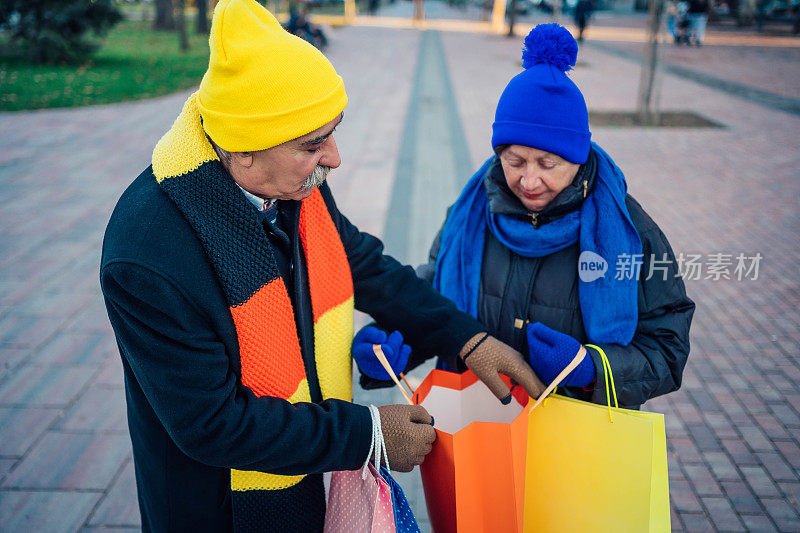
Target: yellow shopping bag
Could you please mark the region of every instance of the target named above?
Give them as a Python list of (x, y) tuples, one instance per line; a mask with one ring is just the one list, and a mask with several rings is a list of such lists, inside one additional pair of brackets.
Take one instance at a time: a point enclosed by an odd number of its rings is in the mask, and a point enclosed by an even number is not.
[(610, 366), (602, 349), (594, 346), (603, 358), (608, 407), (554, 395), (546, 397), (582, 359), (577, 357), (548, 388), (533, 407), (529, 414), (524, 503), (524, 532), (670, 532), (670, 515), (665, 428), (663, 415), (610, 407), (611, 397), (616, 398)]

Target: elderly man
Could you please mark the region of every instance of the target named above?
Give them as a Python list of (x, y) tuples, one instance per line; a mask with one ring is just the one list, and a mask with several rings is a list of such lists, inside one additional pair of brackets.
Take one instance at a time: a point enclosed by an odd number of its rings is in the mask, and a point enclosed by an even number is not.
[[(105, 234), (100, 281), (122, 358), (142, 524), (144, 531), (321, 531), (326, 507), (321, 472), (358, 469), (365, 463), (372, 438), (373, 420), (369, 408), (351, 403), (353, 306), (404, 334), (417, 354), (439, 355), (456, 367), (469, 366), (500, 399), (510, 399), (498, 372), (506, 373), (535, 397), (543, 387), (517, 352), (485, 334), (486, 328), (439, 295), (411, 269), (382, 254), (381, 241), (359, 231), (337, 209), (324, 178), (341, 161), (333, 135), (347, 101), (343, 83), (327, 59), (312, 46), (284, 31), (272, 15), (253, 0), (221, 0), (214, 13), (209, 70), (168, 133), (157, 143), (150, 166), (128, 188), (118, 202)], [(407, 472), (423, 460), (436, 436), (428, 413), (420, 406), (390, 405), (378, 408), (391, 468)]]

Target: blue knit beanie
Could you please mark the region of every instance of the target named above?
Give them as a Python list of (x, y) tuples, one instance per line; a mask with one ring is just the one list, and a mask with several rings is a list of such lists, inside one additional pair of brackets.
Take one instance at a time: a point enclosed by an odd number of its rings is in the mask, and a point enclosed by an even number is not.
[(578, 47), (576, 41), (567, 29), (557, 24), (541, 24), (532, 29), (525, 39), (522, 58), (525, 70), (513, 78), (502, 93), (497, 107), (493, 128), (492, 147), (510, 144), (530, 147), (556, 154), (573, 163), (582, 164), (586, 162), (590, 147), (590, 136), (587, 107), (582, 93), (566, 73), (576, 64)]

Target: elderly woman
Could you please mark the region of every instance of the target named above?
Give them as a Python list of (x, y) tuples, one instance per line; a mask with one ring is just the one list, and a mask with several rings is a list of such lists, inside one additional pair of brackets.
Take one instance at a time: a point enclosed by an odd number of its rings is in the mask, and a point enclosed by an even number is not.
[[(527, 355), (532, 368), (544, 383), (550, 383), (588, 343), (600, 347), (607, 357), (616, 382), (617, 397), (622, 406), (637, 407), (649, 399), (678, 389), (689, 350), (689, 329), (695, 305), (687, 296), (669, 243), (659, 227), (627, 192), (626, 178), (607, 153), (590, 140), (587, 108), (582, 94), (566, 73), (576, 62), (577, 44), (568, 31), (559, 25), (537, 25), (525, 39), (523, 71), (512, 79), (502, 94), (496, 110), (492, 141), (495, 155), (488, 159), (469, 181), (448, 213), (442, 229), (431, 247), (429, 263), (418, 268), (418, 275), (430, 280), (435, 288), (488, 327), (489, 333)], [(385, 342), (396, 370), (409, 369), (423, 359), (409, 354), (396, 333), (389, 336), (372, 326), (358, 333), (353, 350), (364, 377), (361, 383), (372, 387), (387, 376), (372, 364), (364, 348), (370, 342)], [(604, 404), (606, 387), (595, 385), (597, 375), (604, 376), (599, 350), (589, 346), (588, 355), (564, 382), (566, 395)]]

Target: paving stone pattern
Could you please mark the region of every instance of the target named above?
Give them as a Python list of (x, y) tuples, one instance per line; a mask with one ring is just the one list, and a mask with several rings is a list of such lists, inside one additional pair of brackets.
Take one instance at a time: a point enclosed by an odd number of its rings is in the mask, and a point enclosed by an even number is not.
[[(667, 415), (673, 529), (691, 531), (798, 531), (800, 487), (800, 297), (797, 199), (800, 195), (799, 118), (668, 74), (663, 77), (662, 108), (695, 111), (727, 126), (721, 129), (593, 128), (593, 138), (612, 154), (628, 177), (630, 190), (664, 230), (677, 254), (733, 254), (762, 254), (758, 279), (687, 280), (688, 293), (697, 302), (691, 354), (680, 391), (648, 403), (646, 408)], [(130, 445), (125, 421), (122, 371), (98, 287), (98, 264), (103, 229), (115, 202), (128, 183), (148, 164), (153, 145), (174, 120), (188, 92), (153, 100), (93, 108), (0, 114), (0, 389), (0, 531), (92, 531), (107, 528), (136, 531), (139, 527)], [(333, 30), (329, 55), (346, 82), (351, 102), (337, 137), (344, 164), (329, 178), (340, 207), (362, 229), (383, 235), (390, 225), (408, 225), (408, 235), (419, 235), (439, 224), (445, 212), (386, 219), (399, 180), (410, 180), (409, 191), (437, 190), (439, 206), (452, 204), (458, 189), (435, 181), (467, 178), (398, 170), (424, 168), (425, 159), (461, 153), (472, 169), (490, 155), (490, 127), (497, 98), (508, 79), (519, 70), (519, 41), (493, 35), (437, 33), (449, 80), (422, 80), (431, 91), (450, 86), (457, 117), (442, 116), (450, 129), (460, 122), (466, 150), (452, 145), (459, 139), (440, 125), (409, 133), (418, 147), (411, 162), (400, 163), (409, 109), (421, 69), (416, 68), (420, 47), (433, 41), (418, 31), (352, 27)], [(574, 76), (593, 110), (633, 109), (638, 81), (638, 64), (587, 43)], [(760, 54), (743, 54), (740, 66), (726, 66), (737, 82), (759, 86)], [(424, 528), (429, 529), (418, 474), (398, 476)], [(357, 401), (379, 403), (401, 401), (396, 391), (357, 393)], [(778, 62), (789, 77), (799, 75), (797, 62)], [(448, 173), (461, 166), (451, 162), (437, 167)], [(425, 250), (414, 249), (408, 252), (418, 258)]]

